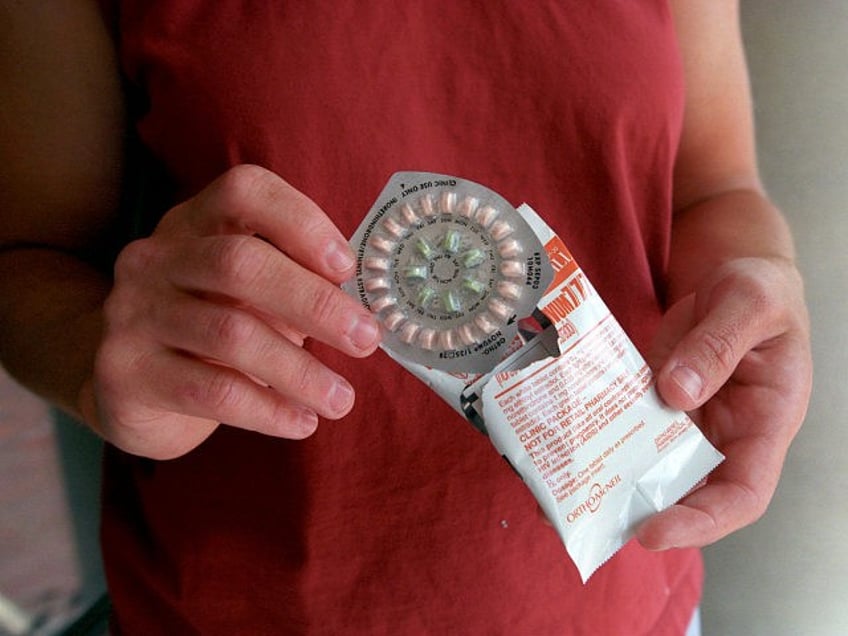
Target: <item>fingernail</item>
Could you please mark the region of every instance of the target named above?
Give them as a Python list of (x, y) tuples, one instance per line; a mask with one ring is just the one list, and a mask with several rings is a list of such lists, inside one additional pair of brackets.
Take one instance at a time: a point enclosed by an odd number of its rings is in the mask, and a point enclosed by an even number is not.
[(354, 321), (348, 332), (348, 336), (353, 345), (358, 349), (365, 350), (371, 347), (377, 339), (379, 333), (379, 329), (376, 323), (372, 318), (359, 316)]
[(703, 388), (703, 382), (700, 376), (692, 369), (683, 365), (679, 365), (671, 373), (671, 377), (674, 381), (694, 402), (698, 402), (701, 396)]
[(354, 390), (344, 379), (338, 378), (331, 389), (327, 399), (330, 407), (336, 413), (342, 413), (347, 411), (352, 404), (354, 397)]
[(335, 271), (342, 272), (351, 268), (355, 262), (354, 258), (347, 245), (336, 241), (333, 241), (328, 248), (325, 256), (327, 265)]
[(318, 425), (318, 417), (316, 413), (310, 409), (302, 408), (294, 409), (292, 416), (293, 424), (301, 438), (305, 438), (314, 433)]

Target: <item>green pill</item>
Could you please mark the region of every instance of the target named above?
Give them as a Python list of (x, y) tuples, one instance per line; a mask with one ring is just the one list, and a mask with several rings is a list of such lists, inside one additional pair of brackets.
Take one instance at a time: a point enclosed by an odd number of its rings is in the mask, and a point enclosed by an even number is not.
[(452, 254), (457, 252), (460, 248), (462, 236), (457, 230), (448, 230), (445, 235), (443, 241), (443, 247), (445, 251)]
[(461, 311), (461, 305), (460, 300), (458, 296), (453, 290), (449, 290), (443, 294), (443, 300), (444, 306), (446, 310), (453, 313), (457, 313)]
[(462, 287), (466, 290), (471, 292), (475, 294), (479, 294), (483, 292), (485, 288), (485, 284), (482, 282), (473, 278), (467, 277), (463, 279)]
[(417, 297), (417, 304), (422, 307), (426, 307), (437, 293), (433, 288), (427, 286), (423, 286), (419, 291)]
[(480, 265), (485, 260), (485, 256), (483, 251), (479, 249), (473, 249), (464, 253), (461, 257), (462, 265), (467, 268), (472, 268)]
[(409, 266), (404, 269), (404, 275), (407, 280), (425, 280), (428, 276), (428, 267), (425, 265), (417, 265), (415, 266)]
[(425, 258), (428, 259), (432, 258), (433, 254), (433, 248), (429, 244), (429, 243), (422, 238), (419, 238), (416, 242), (415, 247), (419, 254)]

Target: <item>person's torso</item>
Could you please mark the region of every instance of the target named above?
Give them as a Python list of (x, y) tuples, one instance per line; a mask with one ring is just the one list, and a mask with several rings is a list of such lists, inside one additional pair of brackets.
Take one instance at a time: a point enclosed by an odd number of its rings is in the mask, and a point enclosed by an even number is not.
[[(137, 124), (139, 136), (165, 168), (182, 198), (190, 196), (232, 165), (247, 162), (264, 165), (313, 199), (350, 236), (393, 171), (418, 170), (463, 176), (494, 189), (516, 205), (526, 200), (559, 233), (638, 346), (645, 348), (658, 319), (670, 229), (672, 168), (682, 115), (682, 77), (669, 10), (665, 2), (419, 2), (394, 4), (362, 2), (122, 2), (116, 11), (122, 64), (130, 85), (144, 98)], [(700, 562), (693, 552), (652, 555), (630, 544), (583, 586), (554, 532), (540, 521), (532, 496), (487, 441), (426, 388), (379, 352), (367, 360), (351, 360), (316, 344), (312, 352), (354, 382), (358, 406), (341, 422), (323, 422), (312, 439), (295, 442), (269, 439), (223, 427), (206, 444), (182, 459), (160, 464), (109, 453), (103, 541), (117, 615), (129, 632), (166, 629), (204, 633), (409, 633), (665, 634), (683, 630), (699, 591)]]

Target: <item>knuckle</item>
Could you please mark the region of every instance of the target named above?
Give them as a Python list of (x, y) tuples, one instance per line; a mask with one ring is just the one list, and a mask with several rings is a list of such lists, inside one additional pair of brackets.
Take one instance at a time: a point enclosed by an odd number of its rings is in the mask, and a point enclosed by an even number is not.
[(315, 391), (315, 388), (318, 384), (317, 379), (321, 376), (322, 370), (322, 365), (316, 360), (310, 356), (299, 356), (299, 359), (294, 363), (290, 369), (290, 379), (293, 395), (300, 397), (304, 401), (308, 401), (309, 396)]
[(341, 305), (344, 297), (340, 297), (341, 292), (331, 285), (322, 285), (313, 291), (309, 299), (309, 314), (308, 318), (316, 324), (334, 324), (342, 310)]
[(275, 208), (283, 212), (296, 209), (298, 213), (298, 222), (305, 231), (324, 229), (319, 215), (309, 214), (318, 208), (308, 197), (289, 184), (275, 173), (260, 166), (249, 164), (242, 164), (232, 168), (220, 178), (216, 194), (225, 209), (237, 210), (246, 207), (250, 208), (259, 206)]
[(247, 164), (241, 164), (231, 168), (220, 177), (217, 183), (217, 192), (223, 203), (237, 204), (253, 197), (259, 188), (270, 179), (271, 173), (257, 165)]
[(726, 328), (725, 329), (713, 330), (704, 333), (702, 339), (703, 345), (707, 353), (706, 360), (707, 364), (711, 367), (717, 367), (723, 369), (731, 369), (736, 363), (738, 340), (732, 329)]
[(772, 272), (757, 269), (743, 272), (727, 278), (717, 289), (718, 295), (742, 309), (747, 321), (756, 324), (766, 324), (775, 320), (784, 310), (786, 303)]
[(212, 249), (212, 266), (218, 277), (234, 290), (253, 287), (266, 269), (270, 255), (262, 247), (263, 243), (250, 236), (242, 235), (233, 235), (214, 242)]
[(330, 226), (327, 219), (321, 211), (309, 200), (302, 196), (300, 202), (297, 222), (299, 235), (305, 239), (319, 243), (321, 239), (329, 236), (331, 232)]
[(224, 350), (232, 350), (245, 347), (254, 339), (257, 328), (253, 320), (243, 313), (236, 311), (223, 311), (211, 318), (208, 328), (208, 337)]
[(114, 274), (116, 280), (123, 280), (137, 276), (140, 273), (148, 273), (158, 259), (158, 251), (155, 247), (154, 242), (150, 239), (138, 239), (125, 246), (119, 253), (114, 266)]
[(239, 219), (239, 211), (269, 205), (284, 197), (288, 191), (283, 180), (271, 171), (256, 165), (248, 164), (242, 164), (231, 168), (215, 183), (214, 195), (221, 209), (228, 211), (227, 217), (230, 224), (236, 227), (241, 227), (242, 223)]
[(188, 388), (187, 395), (189, 399), (205, 405), (214, 411), (223, 414), (231, 413), (237, 410), (242, 400), (242, 396), (235, 378), (229, 374), (221, 372), (213, 374), (208, 380)]
[(751, 317), (767, 321), (781, 311), (782, 304), (776, 296), (769, 289), (763, 281), (754, 279), (747, 279), (747, 284), (743, 286), (742, 290), (747, 301), (748, 312)]

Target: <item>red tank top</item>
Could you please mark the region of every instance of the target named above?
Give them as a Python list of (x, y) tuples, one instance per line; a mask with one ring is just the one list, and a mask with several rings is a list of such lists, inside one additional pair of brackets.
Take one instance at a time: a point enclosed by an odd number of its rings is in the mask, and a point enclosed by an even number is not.
[[(660, 0), (632, 2), (330, 2), (126, 1), (116, 8), (116, 31), (123, 71), (146, 103), (136, 122), (138, 133), (186, 198), (233, 164), (249, 162), (267, 166), (316, 201), (350, 236), (393, 171), (420, 170), (459, 175), (489, 186), (514, 203), (529, 202), (563, 238), (628, 332), (643, 350), (657, 323), (669, 240), (672, 167), (682, 119), (682, 75), (669, 8)], [(426, 388), (379, 352), (367, 360), (351, 360), (316, 345), (314, 353), (354, 382), (358, 406), (345, 420), (325, 423), (305, 442), (273, 439), (225, 427), (188, 456), (164, 463), (141, 459), (108, 449), (102, 542), (118, 627), (131, 634), (587, 634), (682, 634), (700, 593), (700, 555), (690, 550), (651, 554), (632, 542), (583, 585), (558, 538), (540, 519), (533, 497), (488, 442)]]

